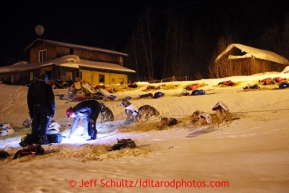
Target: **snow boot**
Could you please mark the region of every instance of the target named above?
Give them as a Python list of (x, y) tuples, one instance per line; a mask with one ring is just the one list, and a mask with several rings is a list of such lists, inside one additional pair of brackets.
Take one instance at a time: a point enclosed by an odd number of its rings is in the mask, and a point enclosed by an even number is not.
[(90, 138), (88, 139), (85, 140), (88, 141), (96, 140), (96, 138)]
[(43, 135), (39, 136), (39, 142), (41, 145), (50, 144), (50, 142), (48, 140), (46, 135)]

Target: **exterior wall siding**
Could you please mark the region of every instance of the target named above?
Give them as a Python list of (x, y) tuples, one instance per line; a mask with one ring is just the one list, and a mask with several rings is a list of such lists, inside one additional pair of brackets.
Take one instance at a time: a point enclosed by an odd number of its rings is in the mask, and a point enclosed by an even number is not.
[[(128, 83), (128, 76), (125, 74), (110, 73), (106, 72), (96, 71), (84, 70), (80, 70), (80, 71), (82, 75), (81, 80), (89, 82), (92, 86), (96, 86), (102, 83), (106, 85), (126, 84)], [(100, 81), (99, 77), (101, 76), (102, 74), (104, 77), (104, 82)]]
[(56, 46), (54, 50), (55, 50), (55, 57), (52, 59), (57, 58), (67, 55), (70, 55), (70, 48)]
[(33, 48), (30, 52), (30, 62), (33, 63), (38, 63), (39, 61), (39, 51), (41, 50), (45, 50), (46, 48), (47, 52), (47, 59), (48, 61), (52, 59), (56, 58), (56, 47), (53, 45), (48, 44), (44, 43), (43, 43), (39, 45), (38, 46)]
[(46, 43), (43, 43), (33, 48), (30, 52), (30, 61), (31, 63), (35, 63), (39, 62), (39, 51), (42, 50), (46, 49), (47, 51), (47, 59), (48, 61), (52, 59), (58, 58), (63, 56), (72, 54), (77, 55), (82, 59), (90, 60), (95, 61), (106, 62), (123, 65), (123, 57), (115, 55), (98, 52), (86, 50), (76, 49), (72, 49), (65, 47), (51, 45)]
[(97, 52), (93, 52), (86, 50), (73, 49), (73, 54), (77, 55), (82, 59), (90, 60), (94, 61), (107, 62), (117, 64), (119, 64), (119, 57), (121, 56), (114, 55), (110, 55), (103, 53)]
[(281, 64), (279, 64), (272, 62), (258, 59), (250, 58), (251, 59), (246, 59), (232, 60), (226, 64), (233, 74), (231, 75), (250, 75), (264, 72), (275, 71), (281, 72), (284, 68), (285, 66)]

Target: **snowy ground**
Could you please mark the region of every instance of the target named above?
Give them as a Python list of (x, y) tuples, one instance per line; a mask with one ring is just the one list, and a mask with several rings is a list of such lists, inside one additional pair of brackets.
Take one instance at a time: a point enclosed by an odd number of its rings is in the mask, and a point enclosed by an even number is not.
[[(289, 74), (267, 74), (260, 76), (234, 77), (219, 79), (212, 79), (189, 82), (177, 82), (165, 84), (188, 85), (194, 83), (203, 84), (207, 95), (197, 96), (176, 96), (182, 92), (181, 86), (173, 90), (160, 90), (165, 93), (164, 97), (156, 99), (135, 99), (140, 94), (148, 93), (139, 88), (124, 92), (115, 93), (117, 100), (104, 102), (113, 111), (116, 120), (111, 123), (100, 124), (98, 120), (99, 139), (93, 142), (87, 142), (78, 135), (82, 129), (78, 129), (72, 140), (64, 139), (63, 143), (44, 147), (46, 155), (32, 157), (28, 159), (22, 158), (16, 161), (12, 159), (14, 153), (21, 148), (19, 144), (21, 135), (30, 131), (30, 129), (21, 128), (22, 122), (29, 117), (26, 102), (27, 87), (17, 86), (0, 85), (0, 108), (0, 123), (9, 122), (16, 132), (12, 136), (0, 138), (0, 149), (6, 149), (11, 156), (7, 159), (0, 160), (0, 192), (7, 193), (32, 192), (154, 192), (288, 192), (289, 188), (289, 131), (288, 127), (289, 105), (289, 89), (277, 89), (279, 84), (264, 86), (259, 90), (244, 90), (243, 87), (256, 84), (259, 80), (269, 77), (284, 77), (289, 79)], [(179, 124), (165, 130), (137, 131), (122, 132), (121, 128), (126, 116), (118, 99), (127, 96), (133, 97), (132, 104), (137, 108), (148, 103), (160, 111), (161, 116), (173, 117), (182, 120)], [(70, 147), (76, 152), (85, 144), (98, 145), (112, 145), (116, 143), (117, 139), (130, 138), (134, 140), (139, 148), (149, 148), (136, 155), (126, 154), (122, 157), (113, 157), (105, 156), (99, 160), (85, 160), (80, 157), (62, 157), (55, 153), (63, 148)], [(197, 110), (213, 113), (212, 108), (219, 100), (227, 104), (233, 116), (233, 121), (227, 126), (223, 123), (219, 128), (216, 124), (204, 126), (197, 126), (183, 120)], [(54, 120), (62, 125), (68, 125), (72, 123), (72, 119), (67, 119), (65, 113), (66, 109), (77, 104), (77, 102), (69, 102), (56, 97), (57, 111)], [(237, 82), (237, 86), (217, 86), (219, 82), (229, 80)], [(158, 122), (159, 118), (153, 116), (150, 122)], [(54, 90), (56, 95), (65, 92), (65, 90)], [(10, 144), (14, 149), (5, 147)], [(142, 128), (142, 123), (136, 125)], [(159, 90), (153, 90), (152, 94)]]

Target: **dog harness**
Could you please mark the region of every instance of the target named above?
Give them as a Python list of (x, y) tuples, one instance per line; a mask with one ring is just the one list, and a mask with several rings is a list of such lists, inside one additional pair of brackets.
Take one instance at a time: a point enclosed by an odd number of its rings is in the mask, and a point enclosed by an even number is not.
[(205, 118), (207, 123), (209, 124), (212, 123), (212, 118), (210, 114), (206, 113), (203, 113), (199, 115), (199, 118)]
[(215, 111), (219, 108), (217, 107), (221, 107), (223, 110), (228, 111), (229, 111), (229, 109), (227, 105), (221, 101), (220, 101), (211, 109), (214, 111)]
[(135, 116), (139, 113), (138, 112), (134, 106), (130, 105), (124, 108), (127, 110), (129, 110), (133, 112), (133, 114), (131, 115)]

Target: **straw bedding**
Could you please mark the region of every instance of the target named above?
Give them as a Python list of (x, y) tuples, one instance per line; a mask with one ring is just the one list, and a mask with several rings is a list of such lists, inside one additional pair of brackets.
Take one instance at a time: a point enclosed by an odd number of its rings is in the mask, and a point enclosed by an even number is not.
[[(71, 146), (64, 145), (52, 146), (45, 149), (45, 155), (30, 155), (13, 160), (13, 156), (9, 156), (5, 161), (5, 163), (18, 164), (16, 163), (29, 162), (34, 160), (45, 159), (53, 157), (64, 159), (74, 159), (79, 160), (83, 162), (90, 161), (100, 161), (106, 159), (114, 159), (122, 157), (131, 156), (138, 156), (146, 154), (153, 151), (153, 147), (147, 146), (138, 146), (135, 148), (125, 148), (115, 151), (111, 151), (111, 146), (107, 145), (98, 145), (87, 144), (76, 147), (71, 145)], [(12, 155), (11, 153), (8, 154)]]

